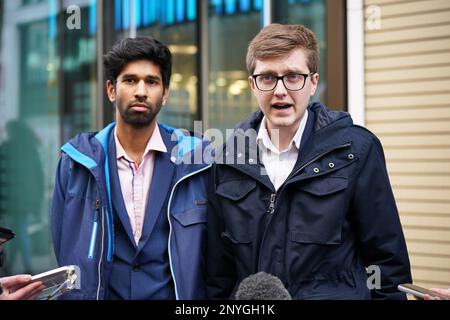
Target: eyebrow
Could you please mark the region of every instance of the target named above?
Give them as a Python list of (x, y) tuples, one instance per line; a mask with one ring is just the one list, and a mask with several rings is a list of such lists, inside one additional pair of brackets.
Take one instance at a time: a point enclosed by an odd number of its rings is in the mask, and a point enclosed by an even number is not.
[[(152, 75), (147, 75), (145, 78), (145, 79), (150, 80), (156, 80), (160, 81), (162, 80), (161, 77)], [(131, 78), (137, 78), (139, 77), (135, 74), (125, 74), (121, 77), (124, 79)]]
[[(289, 70), (285, 70), (285, 72), (281, 74), (284, 75), (291, 73), (298, 73), (303, 74), (308, 73), (297, 69), (291, 69)], [(263, 70), (258, 73), (259, 74), (278, 74), (278, 72), (268, 69), (270, 70)]]

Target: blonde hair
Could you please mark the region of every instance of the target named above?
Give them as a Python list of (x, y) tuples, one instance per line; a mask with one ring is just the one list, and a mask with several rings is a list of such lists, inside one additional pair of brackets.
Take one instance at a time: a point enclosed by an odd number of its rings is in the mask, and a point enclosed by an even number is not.
[(246, 63), (247, 69), (251, 75), (254, 71), (257, 60), (272, 57), (279, 57), (285, 55), (294, 49), (299, 48), (306, 50), (307, 60), (307, 64), (310, 72), (316, 73), (318, 70), (320, 59), (320, 54), (317, 39), (314, 33), (309, 29), (302, 25), (293, 25), (271, 24), (262, 29), (253, 39), (250, 43), (247, 50)]

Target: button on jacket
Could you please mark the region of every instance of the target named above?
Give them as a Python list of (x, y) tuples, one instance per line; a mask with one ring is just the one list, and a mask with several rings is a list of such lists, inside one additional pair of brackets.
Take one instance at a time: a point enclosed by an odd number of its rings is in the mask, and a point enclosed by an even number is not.
[[(297, 162), (288, 178), (276, 191), (267, 175), (262, 175), (263, 167), (260, 161), (240, 164), (236, 160), (236, 153), (251, 159), (255, 153), (256, 143), (252, 141), (244, 146), (229, 141), (218, 156), (222, 160), (212, 166), (208, 195), (207, 250), (207, 293), (210, 298), (232, 298), (238, 284), (246, 277), (259, 271), (265, 271), (281, 279), (294, 299), (406, 299), (405, 295), (397, 290), (397, 284), (411, 282), (410, 264), (403, 233), (388, 176), (382, 147), (379, 141), (371, 132), (354, 124), (348, 113), (331, 111), (320, 103), (313, 103), (308, 110), (308, 119), (301, 143)], [(239, 141), (248, 129), (258, 130), (263, 114), (260, 110), (238, 125), (232, 140)], [(370, 270), (380, 270), (380, 287), (366, 269), (371, 266)]]

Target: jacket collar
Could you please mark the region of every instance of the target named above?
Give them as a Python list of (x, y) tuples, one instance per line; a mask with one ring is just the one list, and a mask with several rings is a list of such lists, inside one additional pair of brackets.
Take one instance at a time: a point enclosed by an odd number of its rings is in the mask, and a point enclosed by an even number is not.
[[(299, 155), (295, 166), (292, 172), (295, 172), (311, 159), (315, 156), (337, 145), (348, 142), (347, 131), (343, 129), (350, 127), (353, 123), (349, 114), (345, 112), (340, 112), (332, 111), (322, 104), (315, 102), (308, 106), (309, 115), (304, 134), (301, 140)], [(256, 137), (264, 115), (260, 110), (258, 110), (236, 126), (235, 130), (227, 142), (217, 153), (216, 160), (219, 164), (224, 163), (250, 175), (270, 188), (274, 188), (267, 176), (261, 174), (262, 165), (259, 160)], [(240, 143), (240, 141), (245, 141), (246, 138), (247, 143)]]

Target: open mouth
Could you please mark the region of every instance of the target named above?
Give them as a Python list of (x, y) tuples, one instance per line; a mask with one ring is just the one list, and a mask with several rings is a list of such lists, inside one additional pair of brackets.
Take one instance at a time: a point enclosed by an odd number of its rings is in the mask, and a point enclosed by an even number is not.
[(288, 109), (294, 105), (291, 104), (274, 104), (273, 103), (272, 108), (279, 110), (280, 110)]

